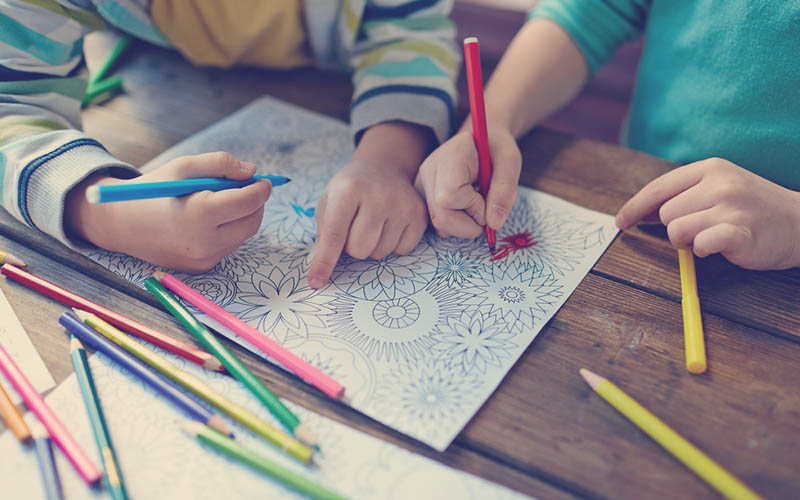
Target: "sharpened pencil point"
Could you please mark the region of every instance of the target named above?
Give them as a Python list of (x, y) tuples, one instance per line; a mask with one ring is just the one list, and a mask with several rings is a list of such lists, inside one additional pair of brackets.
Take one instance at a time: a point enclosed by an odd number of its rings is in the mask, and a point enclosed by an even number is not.
[(604, 379), (604, 378), (582, 367), (579, 371), (581, 375), (589, 386), (594, 390)]
[(84, 348), (78, 338), (73, 335), (71, 335), (70, 344), (70, 352), (74, 352), (78, 350), (83, 350)]
[(209, 427), (222, 433), (232, 438), (234, 437), (231, 429), (225, 421), (218, 415), (213, 415), (206, 423)]
[(206, 369), (211, 371), (222, 372), (225, 370), (221, 362), (214, 356), (211, 356), (203, 362), (203, 367)]
[(312, 432), (308, 427), (301, 423), (295, 427), (293, 433), (296, 438), (304, 444), (310, 447), (312, 447), (318, 450), (319, 448), (317, 444), (315, 436)]
[(193, 420), (187, 420), (182, 423), (182, 428), (186, 433), (190, 435), (195, 436), (201, 431), (204, 424)]
[(153, 271), (152, 275), (156, 280), (161, 281), (161, 280), (165, 275), (165, 273), (161, 271)]
[(26, 267), (26, 264), (22, 260), (11, 254), (6, 252), (4, 257), (0, 251), (0, 257), (3, 257), (0, 260), (4, 263), (10, 264), (19, 267)]
[(89, 318), (93, 315), (92, 314), (86, 311), (73, 307), (72, 310), (75, 316), (79, 319), (84, 322)]

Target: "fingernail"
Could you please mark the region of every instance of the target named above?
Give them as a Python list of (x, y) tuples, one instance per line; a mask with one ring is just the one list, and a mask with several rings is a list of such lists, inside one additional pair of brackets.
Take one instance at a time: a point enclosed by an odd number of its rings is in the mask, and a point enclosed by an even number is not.
[(324, 286), (325, 284), (325, 280), (319, 277), (315, 276), (313, 277), (309, 277), (309, 285), (313, 288), (320, 288)]
[(240, 162), (240, 169), (244, 172), (248, 173), (253, 172), (256, 170), (256, 166), (254, 164), (247, 162)]

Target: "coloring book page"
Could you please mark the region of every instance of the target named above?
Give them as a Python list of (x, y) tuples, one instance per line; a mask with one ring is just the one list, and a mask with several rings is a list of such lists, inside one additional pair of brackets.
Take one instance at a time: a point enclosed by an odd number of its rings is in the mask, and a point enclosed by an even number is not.
[[(585, 209), (538, 191), (521, 187), (514, 209), (497, 237), (497, 252), (490, 253), (484, 240), (441, 239), (430, 231), (411, 254), (359, 260), (343, 255), (328, 286), (320, 290), (310, 288), (306, 280), (317, 231), (313, 211), (330, 177), (350, 160), (353, 151), (351, 134), (346, 124), (269, 98), (262, 98), (155, 158), (148, 166), (159, 165), (178, 156), (221, 150), (257, 165), (260, 173), (287, 175), (293, 181), (272, 191), (260, 231), (208, 273), (197, 275), (175, 274), (196, 290), (332, 376), (344, 385), (352, 407), (441, 451), (445, 449), (496, 388), (510, 368), (604, 252), (618, 231), (611, 216)], [(122, 254), (96, 250), (88, 257), (142, 287), (154, 266)], [(198, 310), (198, 317), (211, 327), (257, 353), (254, 348)]]
[[(3, 292), (0, 289), (0, 343), (38, 392), (43, 393), (49, 390), (55, 386), (55, 381), (38, 353)], [(16, 406), (22, 403), (22, 399), (16, 391), (6, 379), (0, 372), (0, 383)]]
[[(305, 498), (200, 443), (180, 429), (187, 417), (166, 399), (100, 354), (90, 357), (90, 365), (129, 496), (134, 499), (283, 500)], [(446, 498), (465, 500), (521, 500), (528, 497), (408, 451), (287, 402), (292, 411), (316, 433), (321, 451), (314, 456), (315, 467), (303, 466), (230, 420), (238, 442), (281, 466), (308, 477), (325, 487), (353, 500), (440, 500)], [(45, 498), (35, 453), (31, 446), (22, 446), (9, 431), (0, 436), (0, 482), (3, 500)], [(74, 373), (46, 398), (48, 403), (93, 462), (99, 466), (99, 455)], [(163, 351), (157, 350), (174, 364), (202, 380), (215, 390), (277, 428), (281, 425), (245, 388), (230, 377), (207, 371)], [(53, 445), (65, 497), (70, 500), (111, 498), (106, 492), (87, 487), (61, 452)], [(28, 422), (36, 419), (28, 413)]]

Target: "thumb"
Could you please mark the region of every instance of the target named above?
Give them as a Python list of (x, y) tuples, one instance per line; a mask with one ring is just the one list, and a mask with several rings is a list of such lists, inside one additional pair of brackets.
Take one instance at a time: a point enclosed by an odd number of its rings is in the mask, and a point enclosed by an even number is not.
[(492, 145), (492, 158), (493, 166), (491, 183), (486, 199), (486, 219), (487, 225), (496, 230), (501, 228), (508, 216), (515, 202), (521, 170), (521, 154), (512, 137), (507, 140), (499, 141)]
[(191, 156), (182, 157), (170, 162), (170, 174), (176, 178), (190, 178), (223, 177), (235, 180), (243, 180), (248, 179), (254, 175), (256, 168), (254, 164), (241, 161), (229, 153), (223, 152), (214, 152)]

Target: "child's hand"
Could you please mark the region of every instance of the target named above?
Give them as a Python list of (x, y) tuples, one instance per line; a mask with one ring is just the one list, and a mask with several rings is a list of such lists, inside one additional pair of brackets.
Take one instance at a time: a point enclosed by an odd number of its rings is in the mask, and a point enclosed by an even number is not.
[(72, 190), (67, 197), (66, 220), (67, 231), (106, 249), (123, 252), (154, 264), (185, 272), (202, 272), (210, 269), (247, 239), (256, 233), (262, 220), (265, 204), (270, 195), (272, 185), (267, 181), (258, 181), (246, 187), (215, 192), (205, 191), (177, 198), (163, 198), (99, 204), (90, 204), (84, 199), (87, 186), (99, 183), (153, 182), (189, 178), (212, 177), (225, 177), (238, 180), (249, 179), (256, 171), (255, 165), (243, 162), (226, 153), (217, 152), (178, 158), (167, 163), (153, 171), (131, 180), (114, 179), (105, 177), (91, 177)]
[(732, 263), (748, 269), (785, 269), (800, 265), (800, 193), (783, 188), (723, 159), (712, 158), (678, 168), (652, 181), (625, 204), (616, 216), (616, 224), (623, 230), (631, 227), (657, 209), (662, 223), (666, 225), (671, 243), (677, 248), (693, 247), (694, 253), (701, 258), (719, 252)]
[(458, 133), (433, 152), (422, 164), (415, 185), (426, 198), (432, 224), (441, 237), (454, 236), (465, 238), (474, 238), (481, 234), (486, 224), (496, 230), (502, 227), (514, 204), (521, 170), (521, 155), (513, 136), (503, 128), (489, 126), (489, 139), (493, 168), (490, 188), (486, 202), (473, 185), (477, 181), (478, 169), (478, 157), (471, 131), (467, 130)]
[(366, 258), (381, 259), (392, 253), (407, 254), (417, 246), (427, 226), (427, 215), (424, 202), (412, 183), (426, 150), (426, 138), (413, 125), (401, 123), (384, 123), (372, 127), (365, 133), (352, 161), (333, 177), (320, 200), (315, 213), (317, 224), (317, 245), (309, 272), (309, 286), (318, 289), (327, 283), (343, 250), (358, 260)]

